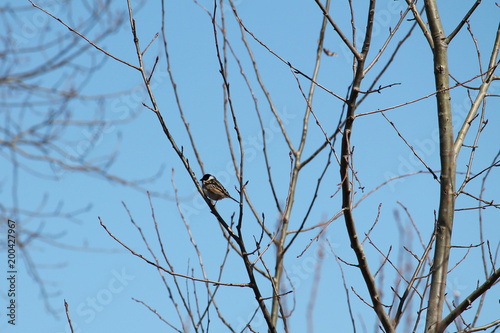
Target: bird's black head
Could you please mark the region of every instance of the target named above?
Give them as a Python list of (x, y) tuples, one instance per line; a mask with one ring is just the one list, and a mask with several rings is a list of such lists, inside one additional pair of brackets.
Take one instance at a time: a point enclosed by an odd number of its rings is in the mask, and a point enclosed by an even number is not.
[(213, 176), (209, 174), (205, 174), (200, 180), (201, 181), (206, 181), (211, 177)]

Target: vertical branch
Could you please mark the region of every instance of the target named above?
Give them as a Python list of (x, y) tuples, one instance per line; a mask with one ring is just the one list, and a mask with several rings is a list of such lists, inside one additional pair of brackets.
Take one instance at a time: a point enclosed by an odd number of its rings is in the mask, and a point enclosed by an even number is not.
[(449, 89), (449, 72), (447, 51), (449, 46), (445, 43), (445, 33), (442, 26), (436, 2), (435, 0), (425, 0), (425, 9), (433, 42), (434, 74), (435, 78), (438, 120), (439, 129), (441, 169), (440, 184), (440, 197), (436, 236), (436, 242), (433, 266), (431, 270), (431, 284), (430, 288), (426, 322), (426, 332), (435, 332), (442, 315), (450, 250), (451, 236), (453, 224), (455, 200), (456, 157), (454, 151), (454, 144), (451, 105)]
[[(301, 157), (307, 136), (308, 124), (311, 111), (311, 106), (315, 88), (315, 84), (311, 82), (306, 109), (304, 116), (301, 139), (298, 150), (291, 150), (295, 157), (290, 181), (289, 193), (284, 212), (282, 216), (282, 227), (279, 239), (276, 243), (277, 250), (275, 270), (275, 274), (273, 279), (276, 286), (276, 292), (279, 293), (281, 284), (281, 279), (283, 271), (283, 267), (284, 255), (286, 251), (286, 239), (288, 232), (288, 225), (293, 205), (296, 186), (301, 165)], [(321, 28), (316, 55), (316, 60), (314, 72), (313, 71), (312, 81), (316, 80), (319, 70), (327, 21), (327, 17), (324, 16)], [(271, 315), (275, 326), (277, 322), (279, 306), (279, 298), (277, 294), (273, 299)], [(326, 11), (328, 11), (330, 0), (326, 1)]]
[[(245, 73), (241, 62), (224, 33), (223, 34), (224, 42), (226, 43), (231, 53), (239, 68), (239, 72), (245, 81), (252, 97), (261, 128), (262, 132), (263, 148), (264, 157), (266, 162), (266, 168), (268, 172), (270, 186), (278, 209), (281, 215), (281, 208), (278, 203), (277, 195), (274, 189), (273, 181), (270, 172), (270, 166), (266, 147), (265, 130), (260, 113), (256, 97), (246, 74)], [(271, 239), (271, 233), (264, 224), (254, 206), (251, 202), (245, 187), (243, 187), (243, 192), (248, 205), (259, 225)], [(255, 61), (248, 44), (246, 41), (243, 28), (240, 26), (242, 34), (242, 38), (251, 58), (258, 77), (259, 77)], [(237, 174), (239, 170), (231, 143), (229, 143), (229, 147), (234, 168)], [(212, 23), (213, 16), (210, 11), (195, 0), (193, 1), (202, 8), (207, 13)], [(224, 122), (226, 130), (226, 135), (229, 135), (229, 129), (226, 117), (227, 113), (224, 113)], [(224, 28), (216, 22), (215, 23), (219, 31), (223, 32)], [(268, 97), (269, 95), (262, 83), (259, 79), (260, 84)], [(278, 123), (282, 123), (280, 119), (276, 112), (276, 118)], [(231, 242), (231, 246), (239, 253), (239, 251)], [(270, 102), (271, 107), (274, 108), (271, 101)], [(230, 1), (231, 6), (235, 5)], [(224, 94), (226, 93), (224, 89)], [(266, 274), (261, 271), (261, 273)], [(230, 141), (229, 136), (228, 139)]]
[[(219, 71), (223, 79), (223, 86), (225, 95), (227, 95), (227, 100), (231, 114), (239, 146), (240, 154), (240, 167), (239, 171), (235, 162), (235, 166), (236, 174), (238, 178), (240, 186), (240, 213), (237, 228), (241, 229), (243, 207), (242, 204), (244, 182), (243, 181), (243, 171), (244, 153), (240, 131), (238, 126), (229, 88), (229, 83), (227, 80), (227, 73), (226, 69), (227, 61), (226, 43), (224, 23), (223, 24), (222, 31), (224, 38), (223, 50), (224, 62), (222, 61), (220, 53), (217, 35), (217, 30), (215, 21), (216, 17), (217, 2), (214, 0), (214, 12), (212, 16), (212, 23), (215, 41), (216, 51), (220, 69)], [(236, 161), (231, 146), (230, 136), (228, 135), (228, 140), (233, 161)], [(221, 14), (222, 19), (225, 17)]]
[(355, 117), (356, 101), (360, 90), (360, 86), (364, 76), (364, 67), (367, 55), (370, 47), (375, 9), (375, 0), (371, 0), (369, 9), (367, 27), (363, 45), (361, 55), (358, 59), (351, 91), (348, 102), (348, 106), (341, 147), (342, 151), (341, 156), (340, 177), (342, 182), (342, 208), (344, 211), (344, 217), (351, 245), (356, 255), (358, 262), (358, 266), (363, 276), (366, 285), (370, 294), (374, 309), (380, 321), (386, 332), (394, 332), (394, 329), (381, 301), (374, 277), (370, 270), (366, 256), (362, 245), (359, 240), (352, 211), (352, 197), (353, 191), (349, 174), (351, 159), (351, 145), (350, 140)]
[(227, 94), (228, 101), (231, 112), (240, 150), (240, 168), (238, 177), (240, 185), (240, 210), (239, 219), (236, 227), (237, 229), (238, 235), (232, 235), (233, 238), (237, 243), (240, 249), (242, 258), (250, 281), (249, 284), (252, 289), (268, 327), (269, 333), (277, 333), (275, 325), (271, 320), (271, 316), (265, 304), (254, 274), (254, 267), (249, 259), (249, 255), (246, 249), (241, 230), (243, 213), (243, 206), (241, 202), (243, 194), (243, 162), (244, 154), (240, 132), (237, 124), (236, 117), (232, 103), (228, 81), (227, 80), (226, 69), (222, 61), (219, 49), (215, 20), (216, 16), (217, 2), (214, 0), (214, 12), (212, 17), (212, 21), (217, 57), (220, 68), (220, 72), (224, 82), (224, 87)]
[(202, 162), (198, 151), (195, 144), (193, 136), (190, 129), (189, 124), (186, 119), (181, 104), (180, 97), (177, 90), (177, 84), (175, 83), (170, 64), (170, 59), (169, 52), (167, 46), (167, 39), (165, 29), (165, 0), (161, 0), (162, 12), (162, 24), (161, 26), (162, 36), (167, 65), (167, 70), (173, 90), (180, 115), (186, 129), (194, 153), (196, 157), (201, 170), (202, 174), (205, 174), (204, 169), (203, 162)]

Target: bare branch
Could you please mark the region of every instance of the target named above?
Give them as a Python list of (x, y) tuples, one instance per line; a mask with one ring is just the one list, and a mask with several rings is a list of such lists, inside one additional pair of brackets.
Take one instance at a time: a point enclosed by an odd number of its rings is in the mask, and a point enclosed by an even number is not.
[[(388, 37), (383, 45), (375, 57), (372, 61), (364, 70), (364, 74), (366, 75), (367, 73), (375, 64), (380, 58), (392, 39), (392, 38), (399, 29), (407, 14), (410, 10), (411, 6), (407, 6), (409, 7), (405, 10), (405, 12), (400, 15), (400, 18), (394, 29), (391, 29)], [(413, 26), (410, 32), (410, 34), (413, 29)]]
[(406, 0), (406, 1), (409, 5), (416, 20), (424, 35), (428, 42), (431, 49), (434, 49), (434, 42), (432, 38), (431, 34), (426, 24), (423, 20), (421, 15), (417, 9), (415, 3), (418, 1), (414, 0)]
[(416, 152), (414, 149), (407, 141), (402, 135), (396, 127), (394, 123), (387, 118), (383, 112), (381, 113), (384, 117), (391, 125), (394, 128), (398, 135), (412, 151), (413, 153), (432, 175), (433, 175), (434, 179), (440, 183), (440, 181), (436, 174), (434, 172)]
[(209, 283), (216, 285), (232, 286), (239, 287), (250, 287), (250, 284), (247, 283), (243, 284), (231, 283), (227, 283), (209, 280), (192, 277), (188, 275), (181, 274), (170, 271), (162, 267), (146, 258), (142, 255), (137, 253), (121, 241), (111, 233), (102, 221), (100, 217), (99, 218), (100, 224), (105, 230), (108, 234), (110, 236), (117, 242), (135, 256), (140, 258), (149, 264), (161, 270), (170, 275), (174, 276), (178, 276), (187, 279), (200, 282)]
[(495, 284), (499, 280), (500, 276), (500, 267), (481, 285), (464, 299), (461, 303), (444, 318), (442, 319), (437, 328), (436, 328), (438, 332), (443, 332), (446, 327), (456, 318), (461, 314), (479, 297)]
[(315, 0), (315, 1), (323, 13), (323, 14), (328, 20), (334, 29), (345, 44), (351, 51), (357, 60), (361, 60), (362, 55), (361, 54), (349, 41), (346, 36), (345, 36), (337, 25), (333, 20), (329, 14), (328, 11), (319, 0)]
[[(449, 261), (451, 237), (453, 228), (455, 202), (456, 156), (454, 152), (452, 113), (451, 99), (449, 89), (436, 93), (436, 110), (438, 119), (440, 143), (439, 149), (441, 166), (440, 183), (440, 192), (436, 240), (434, 257), (425, 328), (425, 332), (437, 332), (436, 327), (440, 323), (442, 316)], [(434, 62), (433, 61), (436, 91), (450, 88), (449, 78), (448, 51), (447, 44), (443, 43), (445, 36), (436, 1), (432, 0), (425, 0), (426, 15), (429, 22), (429, 26), (434, 44), (432, 49)]]
[[(290, 62), (284, 59), (275, 52), (272, 50), (265, 44), (256, 37), (252, 32), (247, 29), (238, 15), (235, 9), (233, 7), (233, 11), (239, 23), (244, 30), (253, 37), (255, 41), (256, 41), (277, 58), (285, 64), (295, 71), (296, 74), (299, 74), (312, 81), (312, 79), (297, 68), (293, 66)], [(340, 96), (317, 82), (313, 83), (330, 94), (334, 96), (338, 99), (345, 102), (345, 99)]]
[(413, 284), (419, 275), (419, 273), (428, 257), (430, 251), (435, 240), (436, 232), (434, 231), (429, 242), (422, 255), (418, 260), (418, 264), (414, 271), (414, 272), (403, 294), (400, 298), (395, 317), (394, 318), (395, 326), (397, 326), (400, 320), (403, 313), (403, 308), (410, 292), (414, 288)]
[(461, 29), (463, 26), (469, 19), (472, 14), (479, 5), (481, 2), (481, 0), (476, 0), (476, 2), (474, 4), (462, 20), (452, 32), (452, 33), (449, 34), (445, 40), (445, 44), (449, 44), (451, 41)]
[(203, 163), (201, 160), (199, 153), (195, 145), (194, 139), (191, 132), (188, 121), (186, 119), (181, 104), (180, 97), (177, 90), (177, 85), (175, 82), (171, 68), (170, 61), (170, 57), (167, 45), (167, 39), (165, 31), (165, 0), (162, 0), (162, 25), (161, 29), (163, 42), (167, 65), (167, 70), (173, 90), (175, 96), (176, 102), (180, 115), (185, 127), (190, 140), (191, 146), (195, 155), (201, 170), (201, 174), (205, 174)]
[(331, 251), (334, 255), (337, 263), (340, 269), (341, 274), (344, 288), (346, 295), (346, 299), (348, 307), (350, 317), (354, 333), (355, 331), (356, 333), (356, 327), (355, 322), (352, 311), (352, 308), (349, 295), (349, 290), (346, 284), (346, 280), (345, 278), (343, 269), (339, 259), (340, 259), (336, 254), (333, 249), (333, 248), (328, 240), (327, 241)]
[(71, 333), (74, 333), (74, 331), (70, 317), (69, 312), (69, 308), (68, 304), (65, 299), (64, 302), (66, 314), (67, 319), (70, 327)]
[(498, 66), (500, 62), (497, 62), (497, 58), (499, 53), (500, 45), (500, 24), (499, 24), (496, 35), (496, 39), (493, 46), (493, 50), (491, 55), (488, 69), (486, 77), (480, 87), (479, 93), (477, 95), (472, 106), (469, 111), (467, 116), (463, 123), (462, 127), (458, 133), (454, 145), (454, 155), (456, 159), (463, 144), (466, 135), (470, 127), (472, 121), (476, 115), (477, 111), (478, 110), (486, 95), (486, 93), (492, 82), (494, 77), (494, 72)]
[(499, 319), (485, 325), (477, 327), (469, 328), (467, 328), (463, 330), (457, 331), (457, 333), (469, 333), (483, 331), (493, 327), (495, 327), (495, 330), (491, 331), (493, 332), (499, 327), (500, 323), (500, 319)]
[(176, 331), (180, 333), (183, 333), (183, 331), (179, 329), (166, 320), (154, 309), (149, 306), (149, 305), (142, 301), (134, 298), (131, 298), (135, 301), (143, 305), (147, 308), (153, 313), (162, 321), (168, 325), (170, 327)]
[(63, 21), (40, 7), (34, 3), (30, 0), (28, 0), (33, 6), (34, 7), (42, 11), (65, 26), (72, 32), (76, 34), (82, 38), (97, 49), (105, 54), (110, 57), (124, 64), (137, 70), (140, 70), (140, 68), (129, 63), (109, 53), (100, 47), (95, 44), (77, 31), (72, 28)]

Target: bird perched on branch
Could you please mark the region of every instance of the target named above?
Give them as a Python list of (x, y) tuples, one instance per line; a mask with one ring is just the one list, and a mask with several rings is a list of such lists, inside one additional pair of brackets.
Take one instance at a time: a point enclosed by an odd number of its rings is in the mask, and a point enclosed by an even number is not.
[(229, 198), (237, 202), (237, 200), (230, 196), (227, 190), (223, 186), (215, 177), (210, 174), (205, 174), (200, 180), (202, 183), (202, 188), (205, 195), (206, 196), (211, 199), (217, 201), (225, 198)]

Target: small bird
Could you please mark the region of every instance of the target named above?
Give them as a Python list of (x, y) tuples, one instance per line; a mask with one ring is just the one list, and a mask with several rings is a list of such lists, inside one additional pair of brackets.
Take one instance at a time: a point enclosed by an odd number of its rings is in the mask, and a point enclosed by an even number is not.
[(202, 188), (205, 195), (209, 198), (216, 201), (226, 198), (230, 198), (236, 202), (239, 202), (230, 196), (228, 192), (218, 180), (213, 176), (209, 174), (205, 174), (200, 180), (202, 183)]

